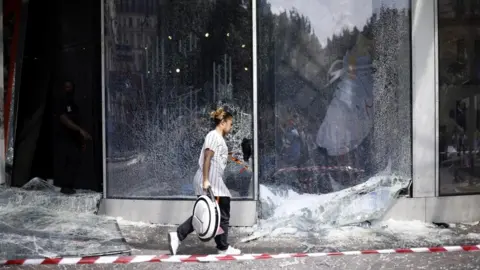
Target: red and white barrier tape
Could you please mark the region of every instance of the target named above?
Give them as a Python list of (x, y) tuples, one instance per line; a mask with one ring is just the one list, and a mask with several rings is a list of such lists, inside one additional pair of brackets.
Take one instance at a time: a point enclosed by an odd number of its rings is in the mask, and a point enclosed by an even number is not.
[(267, 254), (224, 255), (178, 255), (174, 256), (168, 255), (157, 255), (118, 256), (82, 257), (50, 258), (28, 259), (4, 260), (0, 260), (0, 265), (65, 265), (88, 264), (126, 264), (146, 262), (169, 262), (173, 263), (202, 262), (240, 261), (262, 260), (269, 259), (304, 258), (305, 257), (322, 257), (331, 256), (354, 255), (385, 254), (426, 253), (453, 252), (465, 251), (468, 252), (476, 251), (480, 251), (480, 245), (474, 246), (451, 246), (427, 248), (388, 249), (380, 250), (371, 250), (323, 253), (295, 253), (271, 255)]

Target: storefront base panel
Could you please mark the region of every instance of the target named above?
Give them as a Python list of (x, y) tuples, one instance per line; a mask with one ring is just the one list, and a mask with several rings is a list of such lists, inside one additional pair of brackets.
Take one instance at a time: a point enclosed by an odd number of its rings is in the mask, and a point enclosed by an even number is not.
[[(466, 196), (432, 197), (416, 198), (399, 198), (384, 216), (384, 220), (392, 219), (397, 220), (417, 220), (425, 222), (443, 222), (448, 223), (471, 222), (480, 221), (480, 211), (478, 211), (478, 205), (480, 205), (480, 195), (468, 195)], [(193, 207), (194, 201), (143, 200), (135, 200), (103, 199), (100, 206), (100, 214), (116, 217), (120, 217), (126, 220), (150, 223), (165, 224), (173, 224), (177, 225), (187, 219)], [(231, 219), (230, 223), (232, 226), (249, 227), (254, 225), (257, 220), (257, 201), (232, 201), (231, 206)]]
[(399, 220), (418, 220), (426, 222), (439, 222), (450, 223), (471, 222), (480, 221), (480, 211), (478, 211), (480, 203), (480, 195), (470, 195), (466, 196), (431, 197), (417, 198), (399, 198), (386, 214), (384, 220), (390, 219)]
[[(109, 216), (120, 217), (126, 220), (150, 223), (165, 224), (180, 224), (186, 220), (190, 215), (193, 209), (194, 201), (180, 200), (132, 200), (110, 199), (103, 199), (101, 203), (99, 213)], [(233, 226), (247, 227), (252, 226), (256, 223), (257, 215), (257, 201), (231, 201), (231, 214), (230, 225)]]

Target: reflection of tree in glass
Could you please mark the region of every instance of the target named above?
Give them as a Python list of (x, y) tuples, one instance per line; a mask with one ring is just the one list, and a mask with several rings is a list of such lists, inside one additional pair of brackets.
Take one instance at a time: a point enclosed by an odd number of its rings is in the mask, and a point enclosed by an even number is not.
[[(322, 47), (312, 28), (309, 19), (295, 10), (285, 11), (277, 15), (272, 14), (270, 4), (265, 2), (260, 8), (258, 48), (259, 52), (259, 110), (264, 115), (260, 117), (260, 143), (261, 157), (260, 164), (269, 162), (265, 156), (278, 156), (281, 142), (278, 138), (283, 134), (277, 129), (296, 115), (300, 116), (296, 123), (301, 130), (306, 132), (306, 143), (312, 151), (316, 144), (307, 139), (316, 133), (321, 122), (332, 99), (336, 83), (327, 86), (330, 79), (328, 72), (332, 63), (343, 58), (347, 51), (352, 50), (353, 54), (368, 54), (373, 57), (374, 75), (374, 104), (369, 106), (376, 110), (374, 117), (374, 130), (365, 141), (374, 139), (375, 143), (362, 145), (356, 152), (361, 154), (355, 158), (365, 161), (362, 166), (376, 170), (383, 169), (384, 162), (392, 157), (397, 170), (408, 174), (408, 160), (410, 156), (405, 150), (409, 143), (410, 74), (409, 11), (382, 7), (378, 13), (373, 13), (362, 29), (352, 28), (345, 28), (338, 34), (333, 34)], [(374, 169), (368, 162), (375, 163)], [(315, 161), (307, 159), (309, 163)]]

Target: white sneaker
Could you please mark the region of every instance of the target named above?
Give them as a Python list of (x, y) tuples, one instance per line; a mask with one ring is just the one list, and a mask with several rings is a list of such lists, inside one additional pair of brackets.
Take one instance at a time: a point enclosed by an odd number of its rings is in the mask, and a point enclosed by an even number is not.
[(177, 232), (170, 232), (168, 235), (168, 240), (170, 253), (173, 255), (176, 255), (177, 250), (179, 246), (180, 242), (178, 238)]
[(219, 250), (218, 249), (218, 254), (223, 255), (239, 255), (241, 254), (241, 250), (235, 248), (231, 246), (229, 246), (228, 249), (223, 251)]

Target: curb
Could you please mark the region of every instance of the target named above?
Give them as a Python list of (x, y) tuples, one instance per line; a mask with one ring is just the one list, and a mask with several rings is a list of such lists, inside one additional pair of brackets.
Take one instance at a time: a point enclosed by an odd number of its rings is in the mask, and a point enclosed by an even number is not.
[(343, 252), (315, 253), (293, 253), (272, 255), (268, 254), (223, 255), (178, 255), (174, 256), (168, 255), (150, 255), (128, 256), (108, 256), (86, 257), (45, 258), (29, 259), (0, 260), (0, 266), (5, 265), (68, 265), (91, 264), (127, 264), (147, 262), (154, 263), (166, 262), (175, 263), (187, 263), (233, 261), (249, 261), (254, 260), (277, 259), (293, 258), (316, 257), (355, 255), (388, 254), (425, 253), (456, 252), (471, 252), (480, 251), (480, 245), (473, 245), (471, 246), (452, 246), (425, 248), (392, 249), (376, 250), (351, 251)]

